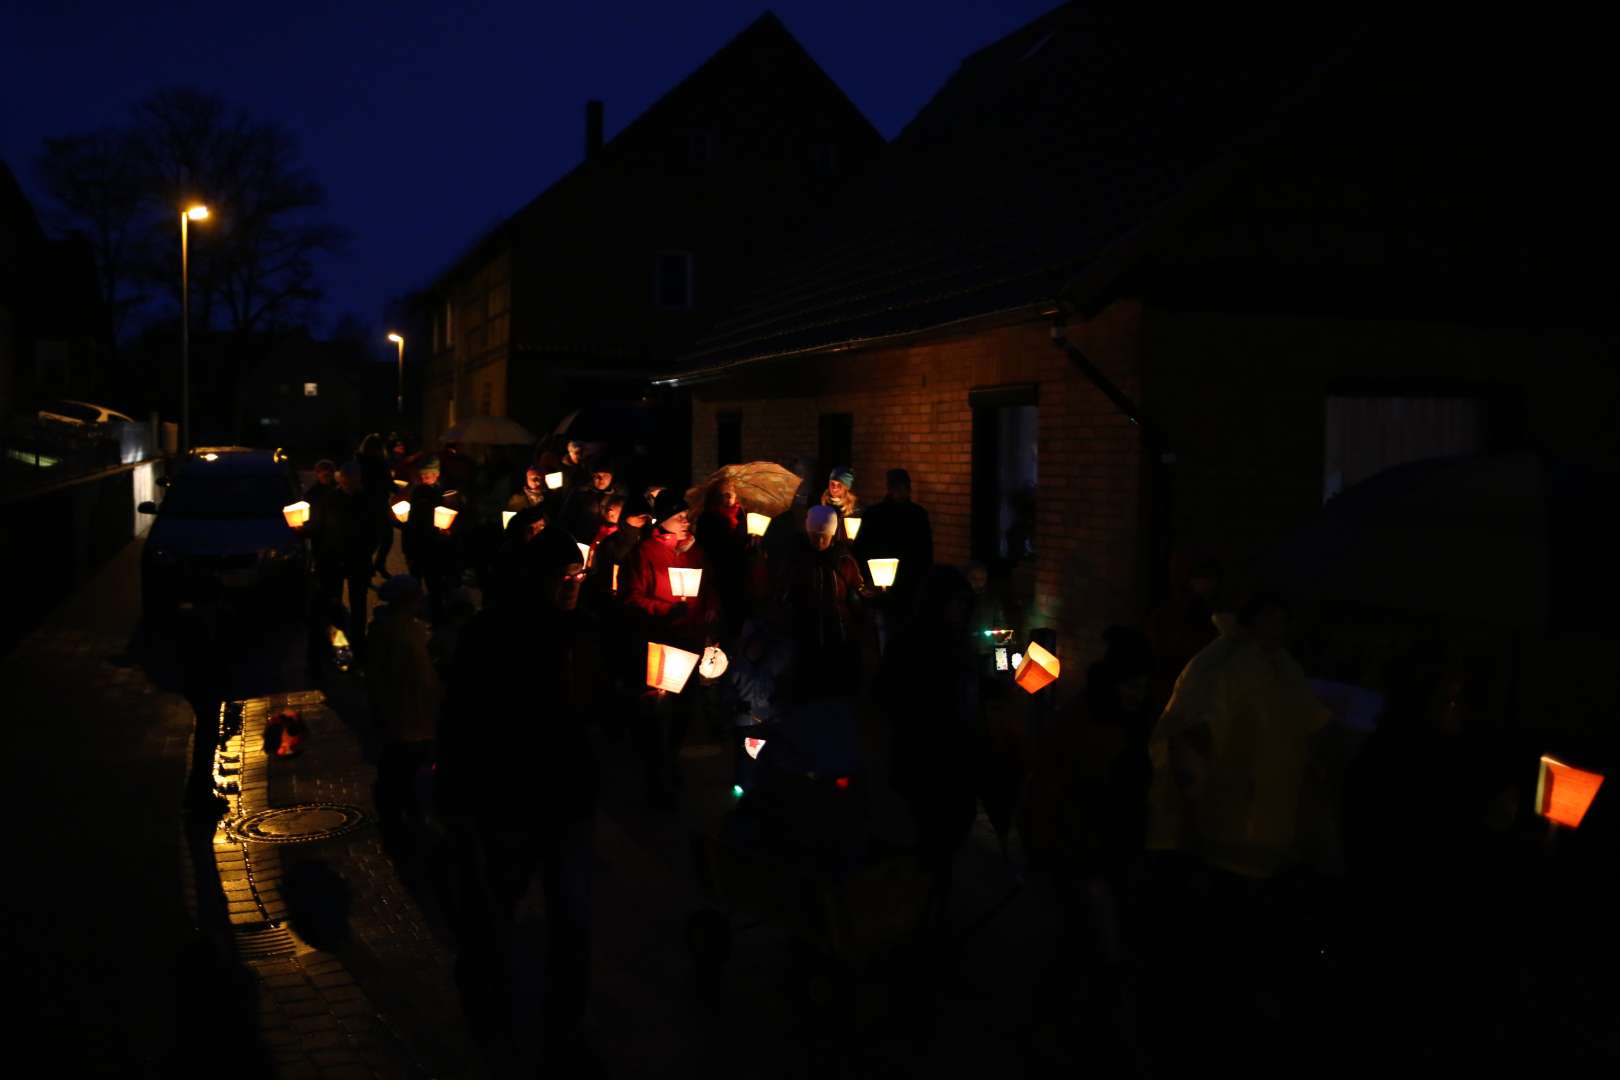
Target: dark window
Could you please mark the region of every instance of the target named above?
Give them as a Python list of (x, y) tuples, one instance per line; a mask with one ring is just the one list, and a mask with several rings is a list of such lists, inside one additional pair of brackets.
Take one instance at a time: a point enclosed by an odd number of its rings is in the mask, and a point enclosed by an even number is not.
[(973, 408), (973, 445), (972, 556), (995, 572), (1003, 571), (1035, 556), (1038, 414), (1035, 386), (1020, 386), (973, 392), (969, 400)]
[(812, 167), (816, 175), (823, 177), (832, 177), (837, 175), (839, 170), (839, 162), (838, 147), (831, 143), (816, 143), (811, 148), (811, 157)]
[(1324, 502), (1348, 487), (1395, 465), (1432, 458), (1480, 453), (1486, 451), (1486, 402), (1476, 397), (1410, 396), (1328, 396), (1325, 405), (1324, 432)]
[(722, 412), (717, 415), (717, 466), (742, 463), (742, 414), (738, 412)]
[(853, 413), (822, 413), (818, 419), (818, 454), (820, 474), (815, 481), (823, 486), (817, 489), (817, 495), (824, 487), (827, 474), (838, 465), (852, 465)]
[(684, 310), (694, 307), (693, 256), (688, 252), (665, 251), (658, 253), (656, 261), (656, 306), (661, 309)]

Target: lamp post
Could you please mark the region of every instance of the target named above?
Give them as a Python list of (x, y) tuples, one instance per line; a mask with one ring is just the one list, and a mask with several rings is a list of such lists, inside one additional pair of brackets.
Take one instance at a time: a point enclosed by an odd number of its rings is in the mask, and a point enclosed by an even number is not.
[(182, 259), (182, 390), (181, 453), (189, 452), (192, 432), (190, 423), (189, 362), (189, 252), (188, 227), (190, 221), (202, 221), (208, 219), (209, 211), (205, 205), (197, 204), (184, 209), (180, 214), (181, 253)]
[(405, 340), (402, 335), (396, 332), (391, 332), (386, 336), (389, 341), (397, 345), (398, 369), (397, 412), (403, 418), (403, 353)]

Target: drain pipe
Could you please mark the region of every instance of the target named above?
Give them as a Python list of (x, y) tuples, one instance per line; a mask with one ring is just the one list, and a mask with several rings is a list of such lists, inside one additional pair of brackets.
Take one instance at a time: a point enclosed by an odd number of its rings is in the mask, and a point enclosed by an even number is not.
[(1058, 306), (1050, 329), (1053, 346), (1064, 352), (1074, 367), (1139, 430), (1142, 451), (1148, 465), (1144, 477), (1142, 494), (1148, 509), (1147, 517), (1148, 587), (1150, 609), (1158, 607), (1167, 597), (1169, 584), (1167, 579), (1171, 546), (1171, 515), (1176, 457), (1162, 428), (1144, 415), (1139, 405), (1119, 388), (1081, 349), (1068, 339), (1062, 306)]

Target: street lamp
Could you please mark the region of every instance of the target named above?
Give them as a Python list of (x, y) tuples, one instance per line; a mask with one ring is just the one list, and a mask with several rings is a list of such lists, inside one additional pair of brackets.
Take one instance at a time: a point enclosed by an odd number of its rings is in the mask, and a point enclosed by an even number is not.
[(182, 390), (181, 452), (189, 452), (192, 431), (189, 416), (189, 275), (188, 230), (189, 222), (206, 220), (209, 216), (209, 207), (197, 203), (180, 212), (182, 271)]
[(405, 341), (403, 336), (396, 332), (392, 332), (387, 335), (388, 340), (396, 344), (398, 357), (398, 373), (397, 412), (403, 418), (403, 353)]

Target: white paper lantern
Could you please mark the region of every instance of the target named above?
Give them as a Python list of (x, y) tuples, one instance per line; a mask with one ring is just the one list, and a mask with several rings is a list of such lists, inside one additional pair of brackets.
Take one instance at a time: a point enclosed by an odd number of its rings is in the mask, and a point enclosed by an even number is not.
[(563, 473), (560, 471), (554, 471), (545, 474), (544, 481), (547, 488), (553, 490), (557, 490), (561, 488), (563, 483)]
[(710, 645), (704, 650), (699, 668), (699, 673), (703, 678), (712, 680), (720, 678), (728, 668), (728, 659), (725, 653), (716, 645)]
[(700, 659), (698, 654), (659, 643), (648, 642), (646, 684), (651, 687), (673, 693), (680, 693)]
[(437, 506), (434, 511), (434, 526), (441, 531), (449, 531), (458, 513), (455, 509), (443, 506)]
[(747, 535), (754, 537), (763, 537), (768, 529), (771, 519), (765, 514), (751, 512), (746, 515)]
[(672, 594), (679, 599), (686, 599), (695, 598), (699, 594), (702, 570), (697, 568), (670, 567), (668, 571)]
[(511, 522), (516, 515), (516, 511), (502, 511), (502, 523), (503, 529), (509, 526)]
[(761, 738), (747, 737), (744, 740), (744, 747), (745, 751), (751, 759), (756, 759), (767, 741)]
[(860, 518), (847, 516), (843, 519), (846, 535), (851, 541), (856, 539), (862, 523)]
[(395, 517), (400, 523), (404, 523), (408, 522), (411, 506), (409, 500), (401, 500), (391, 505), (391, 509)]
[(868, 560), (874, 586), (880, 588), (887, 588), (893, 585), (900, 560), (896, 558), (875, 558)]

